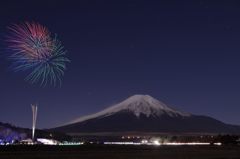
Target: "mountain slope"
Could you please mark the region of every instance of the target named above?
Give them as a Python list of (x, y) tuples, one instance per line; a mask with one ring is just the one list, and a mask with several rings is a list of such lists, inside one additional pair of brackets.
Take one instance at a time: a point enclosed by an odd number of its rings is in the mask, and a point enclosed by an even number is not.
[[(10, 143), (15, 140), (16, 141), (20, 141), (24, 139), (27, 139), (32, 137), (32, 131), (31, 129), (18, 127), (12, 125), (7, 123), (4, 123), (0, 122), (0, 145), (2, 141), (3, 142), (7, 142)], [(48, 131), (37, 129), (35, 133), (37, 134), (35, 136), (38, 138), (48, 138), (55, 139), (60, 141), (69, 140), (71, 139), (71, 137), (66, 135), (62, 133), (59, 133)]]
[(3, 123), (0, 122), (0, 140), (4, 141), (5, 142), (12, 142), (14, 140), (21, 140), (26, 138), (27, 136), (27, 134), (24, 129), (13, 126), (9, 124)]
[(177, 133), (175, 132), (184, 133), (240, 133), (240, 127), (236, 126), (228, 125), (210, 117), (204, 116), (199, 116), (181, 112), (173, 109), (169, 107), (165, 104), (155, 99), (148, 95), (135, 95), (131, 97), (118, 104), (108, 108), (95, 114), (82, 117), (74, 120), (63, 126), (53, 129), (57, 131), (68, 133), (93, 132), (142, 132)]

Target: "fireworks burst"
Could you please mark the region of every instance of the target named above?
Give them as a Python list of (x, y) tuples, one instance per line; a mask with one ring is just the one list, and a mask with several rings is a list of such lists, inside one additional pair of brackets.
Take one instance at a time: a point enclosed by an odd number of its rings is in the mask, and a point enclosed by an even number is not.
[(9, 45), (8, 48), (12, 51), (9, 57), (13, 64), (12, 64), (14, 71), (28, 71), (30, 72), (25, 79), (33, 84), (38, 83), (45, 86), (45, 85), (50, 84), (56, 86), (57, 82), (61, 84), (61, 79), (66, 69), (66, 63), (71, 61), (65, 56), (66, 52), (60, 41), (55, 36), (53, 37), (47, 28), (37, 23), (31, 23), (28, 22), (20, 24), (15, 24), (9, 27), (10, 33), (7, 38), (7, 41)]

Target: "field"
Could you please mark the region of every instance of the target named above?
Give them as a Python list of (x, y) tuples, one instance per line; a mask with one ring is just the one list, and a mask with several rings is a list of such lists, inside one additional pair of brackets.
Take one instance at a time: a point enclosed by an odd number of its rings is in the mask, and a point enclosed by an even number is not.
[(83, 145), (79, 146), (0, 146), (0, 159), (97, 159), (95, 158), (102, 159), (240, 159), (240, 147), (232, 146), (121, 146), (99, 145)]

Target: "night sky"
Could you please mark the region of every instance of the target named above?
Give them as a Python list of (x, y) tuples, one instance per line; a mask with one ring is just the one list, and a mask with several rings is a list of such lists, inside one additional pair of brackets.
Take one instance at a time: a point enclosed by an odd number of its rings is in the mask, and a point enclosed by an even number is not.
[[(90, 114), (117, 103), (134, 94), (148, 94), (181, 111), (197, 114), (207, 115), (228, 123), (240, 125), (240, 11), (240, 1), (210, 1), (196, 0), (192, 1), (150, 0), (113, 0), (81, 0), (77, 1), (65, 0), (51, 0), (46, 1), (20, 0), (13, 1), (9, 0), (0, 0), (0, 39), (1, 43), (0, 56), (0, 106), (1, 110), (0, 121), (23, 127), (31, 127), (31, 103), (38, 103), (39, 109), (37, 128), (49, 128), (66, 122), (80, 116)], [(26, 82), (22, 73), (16, 73), (9, 69), (10, 62), (6, 60), (6, 56), (4, 40), (8, 26), (14, 23), (20, 23), (26, 21), (34, 21), (46, 26), (52, 33), (56, 33), (68, 52), (67, 56), (71, 61), (67, 66), (62, 86), (58, 87), (33, 85)]]

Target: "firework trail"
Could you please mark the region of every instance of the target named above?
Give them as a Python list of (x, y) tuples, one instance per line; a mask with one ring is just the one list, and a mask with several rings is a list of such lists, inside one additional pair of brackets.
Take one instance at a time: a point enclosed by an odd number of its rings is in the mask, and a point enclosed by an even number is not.
[(65, 56), (66, 52), (60, 41), (55, 36), (53, 37), (47, 28), (37, 23), (32, 23), (27, 22), (20, 24), (15, 24), (7, 28), (11, 31), (7, 37), (8, 47), (11, 51), (9, 58), (12, 62), (12, 67), (14, 71), (28, 71), (29, 73), (25, 79), (33, 84), (38, 83), (45, 86), (45, 85), (50, 84), (56, 86), (57, 82), (61, 84), (61, 79), (66, 69), (66, 63), (71, 61)]

